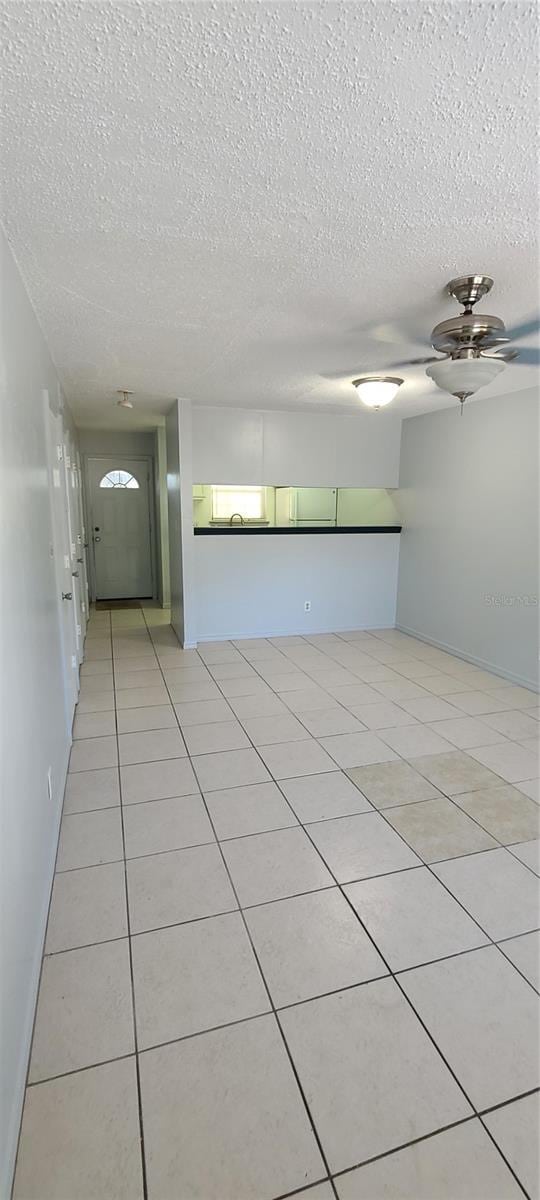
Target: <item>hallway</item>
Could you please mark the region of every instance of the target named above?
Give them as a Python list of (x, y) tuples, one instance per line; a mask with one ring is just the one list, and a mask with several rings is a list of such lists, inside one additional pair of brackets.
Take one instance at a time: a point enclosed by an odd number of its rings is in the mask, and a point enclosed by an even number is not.
[(538, 1119), (538, 823), (538, 696), (394, 630), (200, 644), (198, 651), (180, 649), (165, 612), (153, 606), (91, 613), (88, 629), (47, 935), (14, 1190), (17, 1200), (276, 1200), (294, 1193), (301, 1200), (373, 1200), (385, 1196), (425, 1200), (506, 1200), (539, 1194), (534, 1137)]

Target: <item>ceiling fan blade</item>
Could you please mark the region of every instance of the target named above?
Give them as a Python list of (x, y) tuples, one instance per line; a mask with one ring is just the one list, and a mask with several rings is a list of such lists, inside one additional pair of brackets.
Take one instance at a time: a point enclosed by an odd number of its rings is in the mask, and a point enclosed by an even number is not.
[(500, 360), (506, 362), (512, 362), (520, 356), (520, 351), (516, 350), (510, 350), (492, 353), (488, 353), (482, 350), (480, 353), (481, 358)]
[(404, 360), (390, 364), (387, 369), (391, 369), (410, 366), (422, 365), (440, 361), (449, 356), (431, 356), (429, 357), (421, 357), (408, 360)]
[(540, 365), (540, 349), (536, 347), (532, 347), (528, 348), (524, 347), (517, 352), (518, 358), (518, 365), (531, 365), (536, 366)]
[(540, 317), (538, 315), (522, 323), (506, 330), (506, 336), (513, 341), (520, 340), (536, 332), (540, 329)]

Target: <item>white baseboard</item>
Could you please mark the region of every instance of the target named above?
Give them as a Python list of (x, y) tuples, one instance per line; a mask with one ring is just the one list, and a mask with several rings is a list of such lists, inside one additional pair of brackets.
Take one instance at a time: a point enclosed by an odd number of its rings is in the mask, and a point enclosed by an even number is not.
[(281, 629), (275, 629), (256, 633), (243, 631), (206, 635), (201, 635), (196, 643), (184, 643), (185, 648), (192, 648), (200, 644), (233, 640), (237, 641), (294, 636), (306, 637), (337, 633), (370, 631), (370, 629), (395, 628), (393, 624), (381, 626), (380, 622), (376, 624), (355, 626), (347, 625), (340, 627), (333, 625), (329, 628), (289, 629), (285, 631)]
[(20, 1057), (19, 1078), (14, 1088), (6, 1140), (7, 1151), (0, 1181), (0, 1195), (7, 1197), (11, 1195), (19, 1138), (19, 1133), (24, 1102), (27, 1076), (33, 1035), (35, 1014), (50, 904), (56, 861), (64, 796), (71, 745), (70, 740), (65, 753), (56, 798), (55, 824), (51, 847), (48, 871), (49, 885), (44, 896), (39, 921), (39, 931), (32, 965), (31, 980), (27, 995), (27, 1003), (20, 1043), (21, 1050)]
[(468, 654), (456, 647), (443, 641), (428, 637), (419, 631), (396, 622), (396, 629), (425, 643), (433, 646), (458, 658), (511, 682), (535, 692), (539, 691), (539, 683), (519, 674), (504, 670), (498, 665), (486, 659)]

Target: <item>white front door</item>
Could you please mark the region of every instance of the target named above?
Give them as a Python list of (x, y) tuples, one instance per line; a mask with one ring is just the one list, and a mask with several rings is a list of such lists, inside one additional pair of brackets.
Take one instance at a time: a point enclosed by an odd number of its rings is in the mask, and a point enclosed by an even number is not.
[(130, 459), (123, 456), (115, 458), (88, 458), (88, 469), (91, 533), (94, 561), (95, 599), (124, 599), (152, 597), (153, 590), (150, 491), (150, 460), (146, 458)]

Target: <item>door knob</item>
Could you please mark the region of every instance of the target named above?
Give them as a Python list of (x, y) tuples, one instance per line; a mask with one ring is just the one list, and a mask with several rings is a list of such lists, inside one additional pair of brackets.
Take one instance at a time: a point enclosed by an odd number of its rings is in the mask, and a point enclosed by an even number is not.
[(65, 600), (72, 600), (72, 592), (62, 592), (62, 599)]
[(96, 536), (95, 535), (94, 540), (96, 543), (101, 541), (101, 537), (100, 536)]
[(72, 577), (77, 578), (79, 578), (79, 572), (77, 571), (72, 571)]

